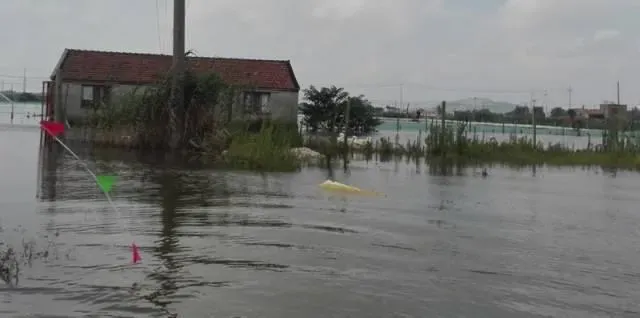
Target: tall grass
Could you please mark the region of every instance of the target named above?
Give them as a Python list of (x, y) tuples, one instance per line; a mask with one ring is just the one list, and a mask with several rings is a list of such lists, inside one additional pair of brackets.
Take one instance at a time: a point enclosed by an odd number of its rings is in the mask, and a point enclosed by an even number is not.
[[(248, 120), (236, 120), (232, 117), (233, 109), (243, 88), (227, 85), (215, 74), (199, 75), (188, 73), (185, 77), (185, 127), (183, 143), (190, 153), (196, 153), (204, 160), (222, 163), (235, 168), (286, 171), (295, 169), (299, 165), (289, 149), (303, 144), (295, 122), (291, 123), (273, 121), (254, 116)], [(92, 141), (108, 140), (116, 142), (123, 146), (145, 149), (168, 150), (172, 132), (177, 128), (175, 118), (177, 111), (169, 104), (172, 80), (168, 78), (154, 86), (138, 89), (113, 99), (111, 104), (96, 108), (92, 111), (86, 124), (98, 132), (91, 137)], [(122, 134), (130, 136), (127, 140), (122, 140)]]
[[(60, 253), (58, 246), (55, 239), (59, 235), (57, 231), (52, 237), (45, 234), (46, 244), (41, 245), (37, 244), (35, 239), (27, 240), (23, 239), (19, 247), (14, 247), (7, 243), (0, 240), (0, 280), (9, 286), (18, 286), (22, 272), (23, 266), (31, 267), (35, 261), (46, 261), (59, 259)], [(63, 254), (66, 259), (71, 259), (73, 250), (68, 250)], [(20, 233), (19, 228), (15, 228), (13, 232)], [(26, 233), (22, 230), (22, 234)]]
[(227, 164), (232, 167), (264, 171), (289, 171), (297, 169), (300, 165), (300, 161), (291, 151), (292, 148), (300, 143), (297, 129), (286, 129), (269, 122), (265, 122), (260, 124), (259, 130), (255, 132), (248, 128), (235, 130), (232, 134), (229, 146), (225, 154), (224, 158)]
[(179, 110), (170, 105), (171, 87), (171, 78), (167, 77), (153, 86), (138, 88), (122, 95), (113, 96), (112, 101), (107, 105), (100, 105), (92, 110), (85, 124), (96, 129), (102, 134), (125, 129), (130, 132), (138, 147), (146, 149), (164, 149), (168, 148), (171, 136), (178, 127), (176, 120), (178, 114), (184, 112), (185, 118), (183, 135), (185, 139), (183, 144), (187, 146), (200, 145), (204, 143), (206, 138), (219, 131), (224, 124), (229, 121), (233, 104), (237, 97), (239, 88), (226, 84), (214, 73), (201, 75), (187, 72), (183, 80), (185, 85), (184, 98), (185, 102), (184, 109)]
[(424, 137), (420, 134), (416, 140), (410, 140), (403, 144), (397, 143), (387, 137), (376, 140), (358, 147), (351, 145), (350, 152), (363, 154), (365, 158), (386, 161), (396, 157), (417, 158), (423, 158), (428, 161), (438, 162), (465, 163), (500, 163), (520, 165), (545, 164), (554, 165), (575, 165), (584, 166), (593, 165), (634, 169), (640, 169), (640, 140), (619, 134), (617, 139), (611, 134), (603, 138), (603, 142), (609, 142), (610, 147), (601, 146), (584, 149), (574, 149), (558, 144), (544, 144), (540, 142), (534, 144), (531, 138), (514, 136), (507, 140), (498, 142), (495, 138), (479, 138), (474, 134), (469, 138), (468, 127), (464, 122), (456, 125), (441, 126), (437, 124), (429, 126)]

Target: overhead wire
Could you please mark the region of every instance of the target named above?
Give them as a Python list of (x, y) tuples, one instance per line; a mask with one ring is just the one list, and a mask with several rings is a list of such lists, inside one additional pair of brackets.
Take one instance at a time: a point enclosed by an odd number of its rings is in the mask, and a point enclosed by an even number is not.
[(155, 2), (156, 16), (156, 25), (158, 42), (158, 46), (161, 53), (163, 52), (163, 48), (161, 32), (160, 15), (160, 5), (159, 1), (161, 0), (156, 0)]
[[(417, 87), (424, 89), (435, 91), (457, 92), (476, 93), (503, 94), (529, 94), (533, 92), (539, 92), (559, 90), (566, 90), (566, 87), (558, 88), (543, 88), (521, 89), (497, 89), (485, 88), (463, 87), (448, 87), (436, 86), (422, 83), (412, 82), (391, 82), (387, 83), (339, 83), (330, 84), (328, 85), (333, 86), (365, 89), (369, 88), (373, 89), (378, 88), (388, 88)], [(314, 85), (318, 87), (323, 85)]]
[(6, 78), (21, 79), (25, 79), (23, 78), (30, 79), (49, 79), (49, 77), (43, 77), (31, 76), (17, 75), (4, 74), (0, 74), (0, 78)]
[[(168, 0), (164, 0), (163, 2), (164, 6), (164, 21), (167, 22), (167, 26), (169, 26), (168, 22), (169, 20), (169, 13), (168, 4)], [(167, 33), (169, 34), (171, 31), (169, 27), (167, 27)], [(170, 41), (166, 41), (168, 42), (166, 46), (168, 46), (170, 45)], [(166, 51), (170, 51), (170, 48), (168, 47), (166, 49)]]

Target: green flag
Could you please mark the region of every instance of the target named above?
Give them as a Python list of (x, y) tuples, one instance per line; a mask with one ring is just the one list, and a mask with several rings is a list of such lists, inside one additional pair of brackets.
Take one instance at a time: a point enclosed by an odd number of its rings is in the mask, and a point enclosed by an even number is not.
[(97, 176), (97, 180), (99, 188), (102, 190), (107, 193), (110, 192), (115, 182), (116, 178), (115, 176)]

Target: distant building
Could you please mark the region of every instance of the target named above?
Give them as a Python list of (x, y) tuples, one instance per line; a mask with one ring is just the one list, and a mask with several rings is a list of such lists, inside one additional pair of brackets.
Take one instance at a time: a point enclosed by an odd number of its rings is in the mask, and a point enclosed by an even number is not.
[(600, 104), (600, 111), (603, 113), (605, 120), (614, 116), (618, 116), (623, 118), (627, 118), (628, 114), (627, 110), (628, 106), (626, 104), (604, 103), (605, 104)]
[(587, 119), (589, 118), (587, 110), (583, 107), (581, 108), (572, 108), (568, 110), (568, 117), (571, 117), (572, 112), (573, 114), (574, 119), (578, 120), (583, 119)]
[(391, 106), (385, 106), (385, 111), (391, 113), (399, 113), (401, 112), (400, 108)]
[(440, 115), (439, 115), (437, 110), (435, 109), (427, 109), (422, 113), (422, 117), (429, 119), (435, 119), (440, 118)]
[[(47, 101), (47, 115), (51, 115), (54, 100), (60, 100), (68, 119), (84, 119), (91, 109), (102, 106), (117, 96), (132, 92), (135, 88), (146, 87), (156, 84), (168, 74), (172, 65), (172, 56), (168, 55), (65, 49), (51, 76), (51, 82), (45, 82)], [(238, 95), (232, 109), (232, 118), (240, 119), (256, 116), (288, 121), (297, 122), (298, 97), (300, 88), (290, 62), (286, 60), (267, 60), (232, 58), (196, 57), (187, 57), (187, 68), (196, 73), (216, 72), (226, 83), (246, 88)], [(61, 75), (62, 95), (59, 99), (55, 98), (55, 79)]]
[(605, 115), (603, 111), (599, 109), (583, 109), (584, 113), (584, 117), (587, 119), (604, 119), (605, 117)]
[(575, 108), (569, 109), (569, 113), (573, 112), (575, 114), (574, 116), (574, 120), (578, 120), (599, 119), (604, 119), (604, 114), (603, 110), (599, 109), (588, 109), (583, 106), (581, 107), (583, 108)]

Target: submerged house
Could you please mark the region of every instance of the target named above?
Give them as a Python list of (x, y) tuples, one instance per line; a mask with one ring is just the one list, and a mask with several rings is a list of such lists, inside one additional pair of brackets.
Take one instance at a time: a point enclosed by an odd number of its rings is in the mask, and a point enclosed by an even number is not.
[[(65, 49), (51, 76), (51, 80), (42, 84), (46, 100), (46, 115), (52, 115), (56, 102), (60, 104), (68, 120), (83, 120), (94, 107), (104, 107), (111, 100), (139, 88), (155, 84), (168, 74), (172, 65), (172, 56), (167, 55)], [(187, 68), (196, 73), (215, 72), (227, 83), (246, 88), (234, 103), (231, 116), (235, 119), (240, 119), (258, 116), (278, 120), (297, 122), (298, 95), (300, 88), (290, 62), (286, 60), (269, 60), (209, 57), (187, 57)], [(60, 90), (55, 89), (56, 83), (60, 84)]]

